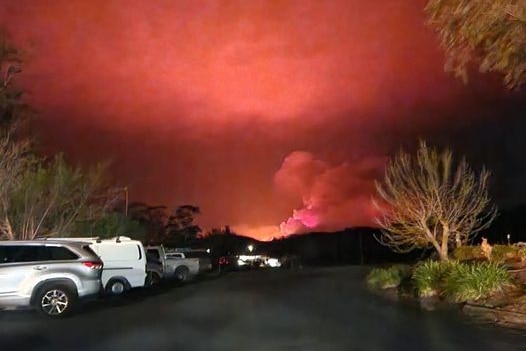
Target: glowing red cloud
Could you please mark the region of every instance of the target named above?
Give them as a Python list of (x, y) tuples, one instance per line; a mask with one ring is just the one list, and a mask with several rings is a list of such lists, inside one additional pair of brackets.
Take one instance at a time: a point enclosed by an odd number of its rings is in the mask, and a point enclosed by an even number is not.
[[(28, 100), (38, 112), (35, 125), (47, 152), (64, 151), (67, 157), (85, 163), (113, 160), (111, 173), (116, 183), (129, 185), (131, 199), (170, 206), (188, 203), (200, 205), (203, 213), (198, 222), (204, 229), (229, 225), (240, 233), (266, 239), (285, 233), (369, 223), (372, 180), (382, 162), (373, 155), (388, 155), (404, 140), (413, 138), (430, 125), (438, 125), (458, 114), (437, 112), (437, 107), (452, 106), (458, 101), (476, 100), (476, 92), (443, 73), (441, 52), (433, 33), (425, 27), (424, 0), (245, 1), (141, 0), (36, 0), (0, 1), (0, 21), (26, 53), (27, 63), (20, 84), (29, 91)], [(275, 176), (285, 155), (290, 155)], [(314, 152), (292, 152), (300, 149)]]
[[(26, 72), (33, 91), (32, 98), (40, 108), (62, 107), (88, 110), (94, 123), (118, 130), (148, 126), (153, 122), (163, 127), (190, 126), (193, 131), (206, 127), (195, 123), (223, 122), (247, 114), (254, 118), (272, 121), (299, 117), (307, 111), (322, 111), (320, 118), (352, 108), (368, 109), (377, 105), (385, 90), (402, 86), (425, 99), (455, 93), (448, 90), (432, 91), (425, 97), (425, 86), (433, 84), (436, 73), (442, 71), (435, 53), (420, 45), (424, 40), (429, 41), (430, 33), (415, 29), (416, 24), (422, 27), (421, 8), (405, 1), (343, 1), (320, 2), (313, 1), (263, 2), (232, 1), (228, 3), (173, 1), (164, 2), (134, 1), (132, 5), (123, 0), (83, 1), (56, 0), (52, 1), (5, 2), (2, 20), (7, 23), (16, 38), (27, 46), (31, 62)], [(184, 109), (184, 119), (174, 114), (174, 110)], [(429, 72), (429, 62), (436, 62), (436, 69)]]

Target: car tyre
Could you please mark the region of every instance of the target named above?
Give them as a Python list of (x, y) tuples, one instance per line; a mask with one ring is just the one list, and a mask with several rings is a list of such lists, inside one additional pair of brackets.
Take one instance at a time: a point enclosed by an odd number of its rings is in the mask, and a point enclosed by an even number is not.
[(66, 285), (47, 285), (40, 289), (35, 298), (35, 305), (40, 312), (45, 315), (52, 318), (61, 318), (70, 315), (77, 305), (78, 297), (76, 291), (75, 291)]
[(110, 296), (119, 296), (126, 292), (128, 289), (126, 282), (122, 280), (118, 279), (115, 279), (108, 282), (105, 289), (106, 294)]
[(146, 282), (146, 286), (150, 287), (154, 287), (159, 285), (161, 281), (161, 277), (155, 272), (150, 271), (148, 272), (147, 273)]
[(188, 267), (184, 266), (179, 266), (181, 267), (177, 267), (175, 271), (175, 277), (177, 281), (182, 283), (188, 281), (189, 277), (189, 271)]

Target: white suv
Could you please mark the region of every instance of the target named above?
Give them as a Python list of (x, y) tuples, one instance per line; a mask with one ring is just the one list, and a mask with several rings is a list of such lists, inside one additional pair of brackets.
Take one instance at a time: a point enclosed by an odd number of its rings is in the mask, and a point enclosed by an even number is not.
[(101, 274), (103, 266), (102, 262), (86, 243), (80, 242), (35, 240), (37, 241), (0, 241), (0, 308), (29, 307), (35, 307), (46, 315), (52, 317), (61, 317), (71, 312), (80, 298), (97, 295), (101, 288)]

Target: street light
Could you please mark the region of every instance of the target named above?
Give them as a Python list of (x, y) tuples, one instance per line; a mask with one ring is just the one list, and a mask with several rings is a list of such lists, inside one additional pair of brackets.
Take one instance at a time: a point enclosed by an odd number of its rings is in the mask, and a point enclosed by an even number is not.
[(509, 246), (510, 244), (511, 235), (509, 234), (507, 234), (507, 238), (508, 244)]
[(254, 248), (255, 247), (251, 244), (247, 246), (247, 248), (249, 252), (253, 252)]

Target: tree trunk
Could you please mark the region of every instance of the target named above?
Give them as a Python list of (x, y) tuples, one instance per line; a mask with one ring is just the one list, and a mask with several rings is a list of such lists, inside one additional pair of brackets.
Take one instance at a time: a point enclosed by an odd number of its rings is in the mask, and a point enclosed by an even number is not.
[(15, 240), (15, 236), (13, 232), (11, 224), (9, 219), (6, 215), (5, 217), (1, 224), (1, 229), (2, 233), (7, 239), (8, 240)]
[(442, 261), (448, 261), (448, 244), (450, 232), (447, 224), (442, 223), (442, 239), (440, 251), (439, 253), (441, 262)]
[(457, 248), (462, 246), (462, 242), (461, 240), (460, 233), (457, 231), (455, 235), (456, 235), (456, 246)]
[(445, 262), (449, 260), (448, 255), (448, 248), (446, 244), (446, 247), (441, 247), (441, 249), (439, 253), (440, 261)]

